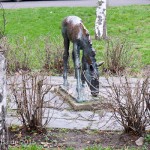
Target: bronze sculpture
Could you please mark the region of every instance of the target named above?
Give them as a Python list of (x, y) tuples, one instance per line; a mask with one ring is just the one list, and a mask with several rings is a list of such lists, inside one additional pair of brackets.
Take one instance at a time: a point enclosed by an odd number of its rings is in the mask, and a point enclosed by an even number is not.
[[(62, 35), (64, 39), (64, 55), (63, 53), (64, 69), (63, 76), (64, 82), (64, 86), (66, 86), (68, 85), (67, 76), (67, 67), (69, 54), (69, 50), (70, 40), (73, 44), (73, 49), (72, 56), (74, 64), (75, 72), (75, 76), (77, 80), (77, 88), (76, 88), (78, 95), (77, 100), (78, 102), (82, 101), (81, 98), (81, 88), (84, 87), (86, 81), (91, 91), (92, 96), (97, 96), (99, 92), (99, 75), (98, 66), (99, 66), (96, 62), (95, 56), (96, 54), (94, 49), (92, 46), (92, 42), (88, 31), (83, 24), (81, 19), (79, 17), (75, 16), (69, 16), (65, 18), (62, 23)], [(83, 52), (82, 57), (82, 66), (81, 68), (80, 59), (80, 50), (84, 51)], [(82, 86), (80, 81), (80, 80), (82, 81)], [(100, 66), (102, 64), (101, 62)]]

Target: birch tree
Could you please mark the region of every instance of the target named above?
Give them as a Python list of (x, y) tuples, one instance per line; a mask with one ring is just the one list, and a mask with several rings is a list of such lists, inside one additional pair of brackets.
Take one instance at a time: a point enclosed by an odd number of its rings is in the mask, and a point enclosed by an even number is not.
[(95, 29), (95, 37), (97, 40), (101, 39), (105, 39), (107, 38), (107, 34), (106, 21), (106, 1), (108, 0), (98, 0), (98, 4), (96, 10), (96, 14)]

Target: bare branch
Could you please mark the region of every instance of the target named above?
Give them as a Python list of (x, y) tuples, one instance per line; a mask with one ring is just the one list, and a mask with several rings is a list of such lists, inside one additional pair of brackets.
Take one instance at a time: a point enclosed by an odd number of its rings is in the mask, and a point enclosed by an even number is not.
[(114, 112), (114, 115), (117, 120), (121, 123), (124, 128), (125, 132), (133, 132), (139, 135), (142, 135), (145, 131), (146, 127), (150, 125), (150, 121), (149, 123), (150, 117), (150, 109), (149, 105), (150, 99), (150, 82), (149, 77), (148, 77), (144, 79), (138, 79), (135, 84), (134, 86), (133, 83), (132, 84), (127, 77), (121, 78), (120, 79), (120, 83), (118, 84), (113, 81), (113, 83), (110, 83), (109, 80), (107, 80), (109, 85), (110, 85), (111, 90), (107, 90), (108, 96), (108, 103), (110, 103), (110, 105), (109, 105)]

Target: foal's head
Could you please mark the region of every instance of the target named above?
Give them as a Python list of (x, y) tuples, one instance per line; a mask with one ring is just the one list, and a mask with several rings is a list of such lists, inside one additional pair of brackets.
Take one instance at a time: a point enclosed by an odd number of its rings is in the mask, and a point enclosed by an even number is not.
[(83, 29), (82, 32), (83, 30), (82, 42), (82, 46), (81, 46), (84, 51), (84, 56), (86, 57), (85, 60), (86, 60), (84, 74), (86, 81), (91, 91), (91, 93), (93, 96), (97, 96), (99, 92), (99, 77), (98, 64), (96, 62), (95, 56), (96, 54), (94, 48), (92, 46), (92, 42), (90, 36), (88, 32), (84, 27), (83, 25)]
[(84, 73), (86, 81), (91, 91), (92, 96), (97, 96), (99, 93), (99, 77), (98, 64), (96, 62), (95, 55), (95, 51), (93, 48), (90, 54), (90, 56), (87, 56), (87, 60), (90, 62), (86, 63), (86, 68), (84, 72), (85, 74)]

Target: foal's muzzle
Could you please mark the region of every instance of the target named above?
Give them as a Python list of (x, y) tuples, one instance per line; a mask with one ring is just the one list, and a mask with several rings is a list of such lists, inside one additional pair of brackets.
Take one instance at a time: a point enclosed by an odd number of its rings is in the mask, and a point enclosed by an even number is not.
[(92, 79), (91, 82), (91, 92), (92, 96), (97, 97), (99, 93), (99, 80), (97, 79)]
[(91, 93), (93, 97), (97, 97), (99, 93), (100, 92), (91, 92)]

